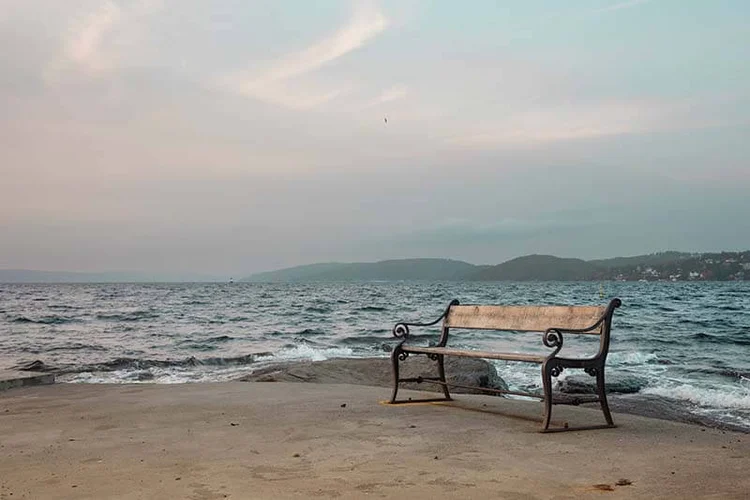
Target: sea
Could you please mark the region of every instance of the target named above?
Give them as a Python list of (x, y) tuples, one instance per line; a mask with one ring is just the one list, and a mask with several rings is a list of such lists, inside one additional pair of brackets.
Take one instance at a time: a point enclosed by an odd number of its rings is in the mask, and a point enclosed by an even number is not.
[[(340, 358), (386, 357), (397, 342), (390, 332), (397, 321), (429, 321), (438, 317), (452, 298), (464, 304), (516, 304), (605, 305), (616, 296), (624, 303), (614, 316), (607, 372), (610, 399), (627, 398), (652, 408), (657, 401), (701, 422), (750, 432), (750, 282), (372, 282), (350, 283), (237, 283), (97, 284), (0, 284), (0, 368), (34, 368), (54, 371), (60, 383), (197, 383), (234, 380), (275, 363)], [(458, 330), (451, 334), (450, 344), (460, 347), (488, 348), (514, 352), (544, 352), (540, 334)], [(539, 391), (541, 382), (538, 364), (492, 362), (512, 390)], [(563, 352), (582, 354), (597, 351), (597, 337), (567, 335)], [(414, 343), (436, 341), (439, 327), (412, 329)], [(556, 383), (561, 387), (583, 375), (567, 369)]]

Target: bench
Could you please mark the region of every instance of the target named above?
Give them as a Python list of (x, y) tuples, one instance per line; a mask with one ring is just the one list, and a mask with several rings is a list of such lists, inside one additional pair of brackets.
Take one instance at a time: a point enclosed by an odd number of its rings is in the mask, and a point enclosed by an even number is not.
[[(565, 429), (550, 429), (552, 406), (552, 377), (557, 377), (566, 368), (583, 369), (587, 374), (596, 378), (596, 399), (600, 404), (607, 424), (588, 428), (615, 427), (606, 398), (604, 370), (610, 342), (611, 321), (615, 309), (621, 306), (621, 300), (616, 298), (606, 306), (509, 306), (487, 305), (460, 305), (459, 300), (453, 300), (438, 319), (428, 323), (416, 323), (400, 322), (393, 327), (393, 335), (401, 340), (391, 352), (394, 386), (390, 404), (433, 401), (451, 401), (449, 387), (466, 387), (447, 383), (444, 365), (444, 356), (454, 356), (533, 363), (541, 364), (543, 394), (499, 390), (487, 388), (473, 388), (490, 393), (512, 394), (540, 398), (544, 403), (544, 414), (542, 422), (542, 432)], [(474, 329), (541, 333), (541, 340), (544, 346), (553, 350), (548, 354), (500, 352), (453, 348), (448, 346), (450, 329)], [(597, 353), (590, 357), (559, 357), (565, 334), (599, 335), (599, 348)], [(412, 355), (424, 354), (437, 363), (437, 376), (399, 378), (399, 364)], [(399, 384), (404, 382), (433, 383), (442, 386), (444, 397), (418, 400), (397, 400)], [(429, 327), (437, 324), (442, 320), (441, 334), (436, 345), (426, 346), (410, 344), (410, 327)]]

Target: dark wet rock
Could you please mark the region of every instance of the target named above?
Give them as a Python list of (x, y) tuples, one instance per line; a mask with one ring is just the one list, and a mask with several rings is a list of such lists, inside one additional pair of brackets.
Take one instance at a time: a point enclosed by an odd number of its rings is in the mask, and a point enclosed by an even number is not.
[[(647, 383), (647, 379), (635, 376), (623, 376), (607, 374), (605, 382), (607, 393), (632, 394), (639, 392)], [(566, 394), (596, 394), (596, 378), (586, 375), (580, 376), (576, 375), (561, 379), (558, 386), (559, 391)]]
[[(342, 358), (315, 362), (286, 363), (265, 368), (238, 380), (252, 382), (290, 382), (335, 383), (389, 387), (393, 387), (391, 361), (387, 358), (347, 359)], [(449, 383), (503, 390), (507, 390), (507, 384), (497, 373), (493, 365), (483, 359), (455, 358), (445, 358), (446, 373)], [(415, 378), (419, 376), (437, 376), (437, 364), (424, 356), (412, 356), (400, 364), (401, 378)], [(438, 385), (426, 383), (401, 384), (402, 389), (414, 389), (437, 392), (442, 391)], [(462, 393), (482, 393), (473, 389), (454, 388), (451, 392)]]
[[(611, 411), (615, 413), (624, 413), (652, 418), (692, 424), (696, 424), (711, 428), (727, 430), (737, 432), (750, 433), (750, 429), (744, 426), (716, 421), (707, 416), (691, 412), (685, 403), (653, 395), (643, 394), (632, 394), (620, 395), (614, 394), (607, 397)], [(585, 407), (599, 408), (599, 403), (584, 404)]]
[(143, 372), (138, 372), (137, 376), (137, 380), (140, 381), (147, 381), (152, 380), (155, 378), (153, 374), (149, 371), (141, 371)]
[(52, 372), (56, 370), (56, 368), (52, 366), (46, 364), (40, 360), (36, 360), (31, 362), (23, 363), (14, 367), (17, 370), (23, 371), (38, 372)]

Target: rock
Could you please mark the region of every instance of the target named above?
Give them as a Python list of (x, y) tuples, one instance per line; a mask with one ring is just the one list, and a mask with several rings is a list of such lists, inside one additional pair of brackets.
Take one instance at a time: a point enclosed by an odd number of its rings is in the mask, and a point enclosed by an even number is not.
[[(387, 387), (393, 387), (391, 360), (386, 358), (348, 359), (341, 358), (315, 362), (286, 363), (265, 368), (238, 380), (252, 382), (288, 382), (339, 383)], [(482, 359), (445, 357), (445, 369), (449, 383), (505, 390), (509, 387), (497, 373), (493, 365)], [(437, 363), (424, 356), (413, 355), (400, 364), (401, 378), (414, 378), (420, 376), (437, 376)], [(442, 392), (439, 385), (427, 383), (410, 383), (400, 385), (404, 389), (414, 389), (437, 392)], [(451, 388), (451, 392), (462, 393), (482, 393), (474, 389)]]
[(42, 360), (36, 360), (31, 362), (23, 363), (13, 368), (20, 371), (41, 372), (52, 372), (56, 368), (49, 365), (46, 365)]
[[(607, 373), (605, 377), (605, 382), (607, 393), (630, 394), (638, 393), (647, 383), (646, 379), (635, 376), (621, 376)], [(574, 375), (560, 380), (558, 387), (560, 392), (568, 394), (596, 394), (596, 378), (586, 375)]]
[(140, 381), (146, 381), (153, 380), (154, 378), (154, 374), (147, 370), (146, 371), (142, 371), (137, 373), (137, 380)]
[[(619, 413), (624, 413), (659, 419), (700, 425), (713, 428), (747, 433), (747, 427), (731, 423), (723, 422), (719, 423), (704, 415), (691, 412), (689, 407), (678, 401), (647, 394), (635, 394), (619, 395), (615, 394), (608, 396), (609, 405), (612, 412)], [(589, 406), (597, 409), (600, 403), (593, 403)]]

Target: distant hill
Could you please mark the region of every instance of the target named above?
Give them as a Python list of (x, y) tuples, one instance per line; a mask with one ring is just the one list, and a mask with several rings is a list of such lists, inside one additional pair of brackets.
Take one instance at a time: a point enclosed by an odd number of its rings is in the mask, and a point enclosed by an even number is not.
[(594, 265), (581, 259), (567, 258), (561, 258), (549, 255), (529, 255), (510, 260), (501, 264), (482, 269), (470, 276), (470, 279), (486, 281), (527, 281), (531, 280), (548, 281), (574, 281), (590, 279), (593, 275), (596, 269)]
[(389, 260), (371, 263), (329, 263), (300, 266), (252, 275), (241, 281), (266, 282), (331, 281), (420, 280), (460, 280), (465, 279), (479, 267), (460, 261), (445, 259), (425, 259), (411, 259)]
[(750, 280), (750, 251), (738, 252), (705, 253), (663, 252), (645, 255), (586, 261), (573, 258), (562, 258), (550, 255), (530, 255), (516, 258), (500, 264), (479, 266), (460, 261), (445, 259), (412, 259), (392, 260), (370, 263), (331, 263), (300, 266), (252, 275), (242, 281), (264, 282), (414, 280), (452, 281), (576, 281), (599, 280), (644, 281), (727, 280)]
[[(415, 281), (577, 281), (600, 280), (637, 281), (661, 281), (750, 280), (750, 251), (707, 253), (687, 253), (670, 251), (630, 257), (620, 257), (587, 261), (574, 258), (563, 258), (550, 255), (529, 255), (512, 259), (497, 265), (475, 265), (458, 260), (426, 258), (387, 260), (378, 262), (352, 263), (323, 263), (299, 266), (255, 274), (240, 280), (245, 282), (384, 281), (410, 280)], [(103, 283), (126, 282), (227, 282), (229, 278), (200, 275), (114, 272), (100, 273), (55, 272), (27, 270), (0, 270), (0, 283)]]
[(680, 261), (690, 258), (693, 254), (673, 251), (669, 251), (631, 257), (619, 257), (606, 259), (592, 260), (587, 262), (601, 268), (619, 268), (631, 266), (657, 266)]

